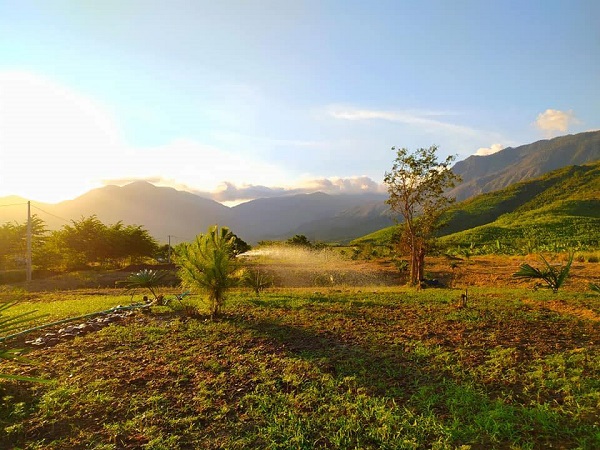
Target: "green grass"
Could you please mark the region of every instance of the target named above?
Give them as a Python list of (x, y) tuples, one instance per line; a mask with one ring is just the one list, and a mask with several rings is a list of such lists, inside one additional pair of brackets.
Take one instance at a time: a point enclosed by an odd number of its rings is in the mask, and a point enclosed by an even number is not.
[[(31, 449), (98, 448), (230, 449), (261, 448), (278, 449), (327, 448), (344, 449), (499, 448), (599, 448), (600, 336), (599, 322), (548, 309), (554, 295), (522, 289), (472, 288), (469, 309), (455, 309), (456, 291), (439, 289), (418, 292), (396, 288), (371, 289), (266, 291), (259, 298), (246, 292), (233, 292), (222, 320), (212, 322), (203, 318), (182, 320), (162, 309), (149, 316), (139, 315), (129, 321), (29, 355), (37, 364), (26, 367), (4, 362), (0, 370), (54, 379), (52, 386), (3, 381), (0, 385), (0, 445)], [(599, 312), (599, 298), (587, 293), (570, 293), (560, 296), (572, 308), (587, 307)], [(72, 299), (39, 299), (29, 305), (41, 308), (47, 303), (84, 302), (80, 293)], [(108, 298), (90, 296), (86, 300), (100, 307)]]

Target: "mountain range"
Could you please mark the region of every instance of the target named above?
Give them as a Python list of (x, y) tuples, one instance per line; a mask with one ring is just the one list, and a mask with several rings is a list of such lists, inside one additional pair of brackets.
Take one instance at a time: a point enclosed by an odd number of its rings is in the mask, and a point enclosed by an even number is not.
[[(217, 202), (194, 194), (165, 187), (158, 187), (142, 180), (123, 186), (107, 186), (92, 190), (75, 199), (55, 204), (47, 204), (31, 201), (32, 212), (41, 218), (49, 229), (57, 229), (71, 221), (95, 215), (106, 225), (121, 221), (125, 224), (141, 225), (160, 242), (174, 239), (175, 243), (190, 240), (213, 224), (229, 226), (238, 236), (252, 244), (262, 240), (282, 240), (297, 234), (303, 234), (313, 241), (345, 242), (392, 225), (394, 221), (385, 202), (387, 194), (331, 195), (320, 192), (258, 199), (232, 207), (225, 206)], [(493, 192), (563, 167), (583, 164), (600, 160), (600, 130), (559, 137), (513, 148), (508, 148), (487, 156), (471, 156), (453, 165), (453, 171), (462, 177), (462, 182), (448, 193), (463, 201), (479, 194)], [(0, 205), (14, 205), (0, 207), (0, 224), (8, 222), (24, 223), (26, 219), (25, 199), (12, 196), (0, 198)]]

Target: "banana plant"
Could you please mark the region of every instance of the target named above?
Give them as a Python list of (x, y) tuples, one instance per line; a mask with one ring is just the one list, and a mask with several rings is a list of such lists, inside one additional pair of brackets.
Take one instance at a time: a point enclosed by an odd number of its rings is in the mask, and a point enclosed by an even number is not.
[(513, 277), (533, 279), (542, 279), (547, 286), (541, 285), (551, 289), (555, 294), (567, 278), (573, 261), (574, 253), (570, 253), (569, 258), (566, 264), (558, 266), (552, 265), (541, 255), (538, 255), (544, 264), (543, 268), (539, 269), (525, 263), (521, 264), (519, 271), (513, 274)]

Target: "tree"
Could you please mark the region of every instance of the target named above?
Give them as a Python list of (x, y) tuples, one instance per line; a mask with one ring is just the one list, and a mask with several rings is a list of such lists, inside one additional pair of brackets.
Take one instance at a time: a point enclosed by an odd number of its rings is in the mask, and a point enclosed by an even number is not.
[(387, 202), (392, 210), (403, 217), (404, 221), (402, 225), (402, 241), (410, 253), (410, 283), (416, 285), (423, 279), (425, 254), (432, 243), (435, 230), (440, 227), (440, 218), (443, 211), (455, 201), (443, 193), (457, 184), (461, 179), (451, 171), (450, 166), (456, 156), (448, 156), (443, 162), (439, 162), (436, 154), (438, 147), (434, 145), (426, 149), (421, 147), (411, 154), (406, 148), (398, 149), (391, 147), (397, 154), (391, 171), (385, 173), (384, 181), (388, 188), (389, 198)]
[(209, 228), (207, 233), (198, 235), (194, 242), (177, 247), (176, 262), (179, 267), (178, 274), (184, 286), (191, 289), (199, 288), (207, 293), (211, 318), (218, 316), (225, 302), (225, 292), (237, 282), (233, 274), (237, 269), (237, 264), (234, 252), (235, 235), (226, 227), (220, 228), (216, 225)]
[(289, 246), (290, 245), (305, 247), (312, 247), (312, 244), (308, 238), (304, 235), (298, 235), (298, 234), (293, 237), (288, 239), (286, 242)]
[[(20, 267), (24, 264), (26, 256), (27, 228), (27, 223), (22, 224), (14, 223), (5, 223), (0, 228), (0, 267), (6, 269)], [(41, 259), (39, 253), (45, 242), (45, 236), (47, 232), (44, 221), (34, 214), (31, 218), (32, 250), (34, 261), (36, 263)]]
[(73, 220), (70, 225), (64, 225), (61, 229), (51, 233), (43, 249), (45, 263), (47, 267), (59, 267), (69, 270), (82, 269), (91, 264), (99, 264), (110, 266), (117, 266), (126, 262), (132, 263), (154, 256), (158, 248), (157, 242), (149, 235), (148, 231), (137, 225), (125, 225), (120, 221), (110, 227), (104, 224), (94, 215), (77, 221)]

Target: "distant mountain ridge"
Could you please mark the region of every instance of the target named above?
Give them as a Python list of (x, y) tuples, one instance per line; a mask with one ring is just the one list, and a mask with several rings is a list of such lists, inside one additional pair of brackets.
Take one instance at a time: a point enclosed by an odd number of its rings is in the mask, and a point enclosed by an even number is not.
[(600, 160), (600, 131), (594, 131), (564, 136), (548, 140), (543, 140), (513, 148), (509, 147), (491, 155), (483, 156), (474, 155), (456, 163), (452, 168), (453, 172), (462, 178), (462, 183), (448, 193), (460, 201), (480, 194), (499, 190), (521, 181), (534, 178), (549, 172), (566, 166), (579, 165)]
[[(387, 194), (330, 195), (320, 192), (258, 199), (229, 208), (217, 202), (194, 194), (165, 187), (158, 187), (142, 180), (121, 187), (109, 186), (93, 190), (75, 199), (55, 204), (32, 202), (32, 214), (37, 214), (51, 230), (60, 228), (71, 221), (95, 215), (104, 223), (113, 224), (120, 221), (128, 225), (141, 225), (160, 242), (166, 242), (170, 236), (175, 238), (174, 243), (190, 240), (213, 224), (228, 226), (243, 239), (252, 244), (262, 240), (282, 240), (297, 234), (304, 234), (312, 241), (346, 242), (392, 225), (394, 221), (385, 202)], [(505, 150), (486, 156), (471, 156), (455, 164), (453, 169), (464, 181), (449, 193), (462, 200), (484, 193), (494, 192), (562, 167), (578, 165), (600, 160), (600, 131), (559, 137)], [(0, 207), (0, 225), (9, 222), (25, 223), (26, 219), (25, 199), (12, 196), (0, 198), (0, 205), (15, 205)], [(486, 223), (486, 208), (481, 208), (471, 220), (471, 225)]]
[[(216, 224), (227, 226), (247, 242), (255, 243), (261, 240), (284, 239), (291, 236), (304, 224), (308, 224), (335, 217), (344, 212), (371, 202), (383, 204), (387, 197), (382, 194), (344, 195), (330, 195), (320, 192), (254, 200), (231, 208), (197, 195), (167, 187), (158, 187), (144, 181), (138, 181), (121, 187), (109, 186), (92, 190), (74, 199), (53, 205), (32, 201), (32, 214), (37, 214), (46, 224), (49, 229), (58, 229), (71, 221), (95, 215), (104, 223), (111, 224), (121, 221), (126, 224), (141, 225), (160, 242), (167, 242), (170, 235), (175, 242), (192, 240), (198, 233), (204, 233), (210, 225)], [(0, 204), (11, 204), (15, 205), (0, 208), (0, 224), (8, 222), (24, 223), (26, 219), (25, 199), (12, 196), (0, 200)], [(380, 227), (379, 223), (361, 225), (359, 233), (374, 231)], [(309, 239), (319, 240), (316, 232), (307, 231)]]

